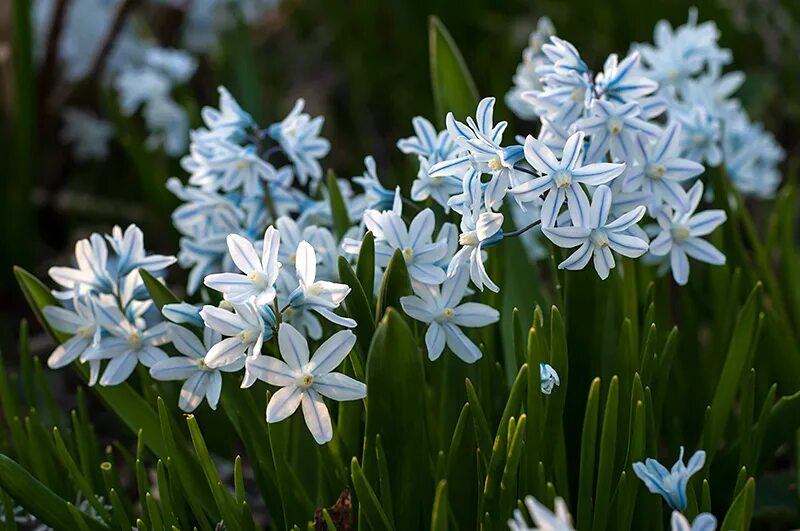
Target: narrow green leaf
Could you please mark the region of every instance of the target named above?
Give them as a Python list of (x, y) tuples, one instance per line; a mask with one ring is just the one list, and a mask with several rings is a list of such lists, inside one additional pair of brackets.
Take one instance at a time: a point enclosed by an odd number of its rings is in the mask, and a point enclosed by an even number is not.
[[(3, 454), (0, 454), (0, 487), (18, 504), (34, 515), (43, 523), (55, 528), (63, 528), (63, 522), (74, 521), (67, 502), (61, 498), (17, 463)], [(90, 530), (109, 529), (105, 525), (91, 518), (81, 516)]]
[(492, 442), (490, 429), (477, 394), (469, 378), (465, 379), (466, 391), (474, 426), (478, 449), (484, 468), (488, 467), (490, 457), (492, 453)]
[(358, 324), (355, 329), (359, 344), (363, 352), (366, 353), (370, 346), (374, 332), (374, 317), (370, 302), (371, 297), (367, 296), (356, 274), (348, 262), (344, 257), (340, 256), (338, 260), (338, 267), (340, 280), (352, 289), (346, 298), (345, 303), (348, 313)]
[(755, 480), (750, 478), (734, 500), (725, 516), (719, 529), (726, 530), (748, 531), (750, 526), (755, 496)]
[(146, 270), (141, 268), (138, 270), (147, 291), (157, 308), (161, 310), (165, 304), (171, 304), (180, 302), (180, 300), (163, 282), (156, 278)]
[(333, 222), (337, 240), (341, 240), (351, 225), (346, 206), (337, 182), (335, 173), (330, 169), (327, 174), (327, 186)]
[(380, 435), (386, 459), (394, 506), (403, 510), (395, 513), (397, 529), (415, 529), (422, 525), (424, 512), (423, 503), (426, 493), (422, 485), (433, 485), (428, 464), (430, 456), (425, 422), (421, 420), (421, 412), (426, 411), (424, 394), (418, 391), (425, 388), (425, 382), (422, 358), (411, 330), (398, 312), (389, 307), (375, 333), (367, 360), (366, 374), (368, 406), (366, 416), (363, 471), (370, 480), (376, 479), (378, 474), (376, 438)]
[(725, 429), (734, 404), (736, 392), (747, 368), (748, 359), (753, 343), (759, 341), (755, 333), (760, 304), (761, 284), (757, 283), (739, 314), (722, 371), (719, 378), (711, 405), (713, 415), (712, 430), (709, 436), (709, 446), (704, 447), (709, 454), (709, 463)]
[(438, 17), (430, 16), (428, 25), (430, 62), (432, 86), (436, 111), (436, 115), (440, 128), (444, 128), (444, 118), (447, 112), (452, 112), (460, 118), (470, 115), (474, 112), (478, 99), (478, 91), (461, 54), (453, 39)]
[(66, 469), (75, 485), (83, 492), (87, 501), (106, 523), (111, 523), (111, 517), (108, 511), (105, 507), (95, 495), (91, 486), (87, 478), (82, 473), (67, 449), (63, 439), (58, 428), (53, 428), (53, 438), (55, 442), (55, 448), (60, 461)]
[(389, 306), (397, 309), (401, 309), (400, 300), (401, 297), (412, 294), (411, 286), (407, 268), (402, 252), (398, 249), (396, 249), (385, 270), (377, 302), (376, 317), (377, 323), (383, 318), (384, 314)]
[(595, 378), (592, 382), (589, 392), (583, 426), (579, 470), (577, 527), (582, 530), (591, 531), (591, 518), (593, 510), (592, 496), (594, 480), (594, 473), (596, 454), (596, 446), (600, 393), (600, 378)]
[(363, 513), (371, 529), (378, 531), (389, 531), (394, 529), (382, 508), (374, 491), (370, 485), (363, 471), (359, 465), (357, 458), (353, 457), (351, 464), (351, 476), (356, 496), (358, 497), (359, 507)]
[(356, 275), (362, 287), (365, 294), (369, 300), (372, 300), (374, 293), (375, 269), (375, 238), (371, 231), (367, 231), (363, 237), (356, 264)]
[(592, 529), (596, 531), (601, 531), (605, 529), (609, 515), (610, 499), (612, 488), (612, 477), (614, 469), (617, 446), (619, 399), (619, 378), (615, 375), (611, 380), (605, 407), (600, 442), (598, 472), (595, 497), (594, 501), (595, 507)]
[(434, 499), (432, 517), (430, 528), (431, 531), (446, 531), (449, 529), (448, 522), (448, 514), (449, 510), (447, 492), (447, 481), (443, 479), (437, 485)]

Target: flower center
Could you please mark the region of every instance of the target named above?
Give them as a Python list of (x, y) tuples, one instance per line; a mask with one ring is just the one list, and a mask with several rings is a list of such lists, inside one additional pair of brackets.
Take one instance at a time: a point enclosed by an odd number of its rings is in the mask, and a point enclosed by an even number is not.
[(570, 95), (570, 99), (574, 102), (582, 102), (585, 98), (585, 89), (581, 88), (577, 88), (572, 91)]
[(438, 175), (436, 176), (430, 177), (430, 180), (433, 185), (439, 185), (441, 182), (443, 178), (442, 176)]
[(314, 382), (313, 375), (309, 373), (305, 373), (296, 378), (296, 386), (302, 389), (306, 389), (312, 386)]
[(260, 333), (259, 329), (246, 329), (239, 332), (238, 336), (241, 342), (246, 344), (253, 343), (256, 341)]
[(410, 261), (414, 256), (414, 251), (411, 247), (407, 246), (401, 251), (403, 256), (406, 261)]
[(459, 241), (460, 245), (465, 246), (477, 246), (480, 242), (478, 237), (476, 231), (471, 231), (467, 232), (459, 234)]
[(320, 284), (315, 282), (316, 283), (311, 284), (307, 289), (307, 293), (312, 296), (318, 296), (322, 294), (324, 290), (324, 289)]
[(502, 163), (500, 157), (495, 157), (487, 162), (490, 169), (494, 171), (498, 171), (502, 169)]
[(612, 117), (614, 118), (610, 118), (607, 124), (608, 131), (612, 134), (616, 135), (620, 133), (623, 129), (624, 125), (621, 119), (616, 117)]
[(671, 234), (673, 239), (677, 241), (682, 241), (686, 240), (690, 237), (690, 233), (689, 228), (685, 225), (676, 225), (671, 228)]
[(289, 257), (289, 261), (293, 264), (295, 264), (297, 258), (296, 253), (292, 253)]
[(77, 334), (83, 337), (92, 337), (95, 331), (95, 327), (91, 325), (81, 326), (77, 331)]
[(237, 170), (244, 170), (248, 166), (248, 162), (244, 159), (238, 159), (235, 165)]
[(692, 138), (692, 142), (696, 145), (700, 146), (706, 143), (706, 136), (700, 133), (696, 133), (690, 138)]
[(659, 164), (655, 164), (653, 165), (648, 165), (647, 170), (647, 175), (652, 179), (658, 179), (663, 177), (666, 173), (666, 169), (663, 165)]
[(266, 276), (263, 272), (257, 271), (253, 271), (248, 274), (248, 278), (255, 287), (259, 289), (265, 289), (268, 284)]
[(202, 370), (206, 370), (207, 368), (207, 366), (204, 360), (205, 359), (199, 359), (198, 362), (198, 367)]
[(454, 315), (455, 313), (453, 309), (451, 308), (446, 308), (444, 309), (443, 309), (440, 315), (440, 319), (443, 320), (447, 320), (451, 319)]
[(143, 343), (143, 339), (140, 333), (136, 332), (132, 332), (129, 336), (127, 340), (127, 344), (130, 349), (134, 351), (138, 350), (142, 347)]
[(233, 311), (234, 308), (232, 304), (228, 301), (223, 299), (224, 300), (220, 301), (219, 306), (220, 308), (229, 311)]
[(553, 180), (558, 188), (566, 188), (570, 186), (572, 179), (572, 174), (567, 170), (563, 169), (556, 172), (553, 176)]
[(609, 244), (608, 236), (604, 230), (593, 230), (592, 232), (591, 239), (594, 246), (600, 248), (607, 247)]

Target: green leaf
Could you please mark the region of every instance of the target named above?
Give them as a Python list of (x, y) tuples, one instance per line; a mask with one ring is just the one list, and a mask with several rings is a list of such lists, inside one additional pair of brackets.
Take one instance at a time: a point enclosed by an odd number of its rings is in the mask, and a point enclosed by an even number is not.
[(441, 480), (437, 485), (435, 493), (431, 523), (430, 528), (431, 531), (448, 531), (448, 514), (449, 510), (447, 492), (447, 480)]
[(478, 91), (464, 60), (453, 39), (439, 18), (431, 15), (428, 26), (430, 63), (432, 87), (437, 118), (440, 128), (444, 128), (444, 117), (449, 112), (453, 112), (458, 117), (464, 117), (474, 113), (478, 100)]
[(369, 405), (367, 409), (364, 450), (364, 474), (374, 481), (378, 472), (376, 438), (380, 436), (387, 463), (394, 506), (403, 509), (395, 514), (397, 529), (415, 529), (422, 525), (425, 490), (421, 485), (432, 485), (428, 464), (429, 452), (424, 415), (426, 408), (424, 396), (425, 379), (421, 356), (410, 328), (400, 314), (392, 309), (388, 309), (375, 333), (366, 366), (367, 398)]
[(390, 531), (394, 529), (383, 510), (374, 491), (371, 486), (358, 462), (357, 458), (353, 457), (351, 464), (351, 476), (353, 483), (354, 490), (359, 502), (359, 507), (367, 521), (371, 529), (378, 531)]
[[(143, 430), (145, 443), (159, 457), (165, 457), (165, 449), (160, 434), (160, 423), (153, 409), (128, 383), (109, 387), (99, 386), (91, 387), (117, 416), (130, 428), (133, 433)], [(56, 342), (61, 343), (69, 339), (68, 335), (54, 330), (45, 319), (43, 313), (43, 308), (52, 305), (60, 305), (48, 288), (35, 277), (20, 267), (15, 267), (14, 272), (25, 297), (34, 313), (46, 331)], [(88, 369), (85, 365), (78, 363), (72, 364), (86, 382), (88, 380)]]
[(596, 453), (596, 443), (600, 394), (600, 378), (595, 378), (592, 382), (589, 392), (583, 426), (579, 467), (578, 505), (577, 528), (587, 530), (591, 529), (591, 517), (593, 510), (592, 495), (594, 480), (594, 473)]
[(761, 284), (757, 283), (739, 314), (730, 344), (711, 405), (712, 413), (711, 431), (708, 435), (708, 445), (705, 449), (709, 454), (710, 462), (725, 429), (731, 412), (733, 408), (736, 394), (745, 373), (749, 368), (748, 363), (753, 346), (759, 340), (756, 334), (758, 315), (760, 306)]
[(612, 477), (614, 473), (615, 457), (617, 449), (618, 418), (619, 402), (619, 378), (615, 375), (611, 380), (605, 407), (600, 442), (598, 473), (596, 488), (594, 517), (592, 527), (596, 531), (601, 531), (606, 528), (610, 505), (610, 500), (612, 489)]
[(370, 304), (370, 300), (367, 296), (356, 274), (350, 265), (344, 257), (340, 256), (338, 260), (339, 277), (341, 281), (349, 286), (351, 290), (346, 299), (345, 302), (348, 313), (358, 324), (355, 329), (355, 333), (362, 350), (365, 354), (368, 350), (374, 333), (374, 318)]
[[(455, 427), (447, 456), (446, 467), (446, 478), (449, 485), (447, 489), (451, 507), (477, 507), (477, 478), (475, 462), (475, 443), (474, 430), (470, 430), (467, 425), (470, 421), (471, 406), (467, 402), (462, 409)], [(454, 511), (454, 517), (459, 529), (474, 529), (476, 525), (476, 512), (471, 510)]]
[(736, 496), (719, 528), (721, 530), (727, 530), (748, 531), (750, 526), (755, 496), (755, 479), (749, 478), (740, 493)]
[(140, 268), (138, 271), (146, 288), (156, 307), (160, 310), (167, 304), (171, 304), (180, 302), (180, 299), (175, 295), (160, 280), (156, 278), (146, 270)]
[[(16, 462), (5, 455), (0, 454), (0, 487), (18, 504), (34, 515), (43, 523), (57, 529), (62, 528), (65, 522), (74, 522), (73, 517), (68, 507), (68, 502), (61, 498)], [(100, 522), (81, 514), (80, 517), (89, 529), (94, 530), (110, 529)]]
[(401, 309), (400, 298), (412, 294), (410, 280), (405, 260), (400, 250), (396, 249), (385, 270), (377, 302), (376, 319), (379, 323), (388, 307), (392, 307), (396, 309)]
[(363, 237), (356, 264), (356, 275), (368, 300), (372, 300), (374, 293), (375, 269), (375, 238), (371, 231), (367, 231)]
[(327, 174), (327, 185), (330, 204), (334, 227), (337, 240), (341, 240), (351, 225), (346, 205), (343, 198), (337, 182), (335, 173), (329, 170)]

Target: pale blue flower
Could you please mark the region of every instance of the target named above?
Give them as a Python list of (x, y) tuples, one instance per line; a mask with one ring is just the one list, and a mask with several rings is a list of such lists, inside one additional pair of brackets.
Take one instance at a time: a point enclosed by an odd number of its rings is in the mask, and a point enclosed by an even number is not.
[[(592, 84), (588, 74), (570, 70), (562, 72), (551, 72), (542, 76), (543, 86), (541, 90), (533, 90), (522, 93), (521, 98), (532, 105), (536, 113), (565, 128), (569, 128), (575, 121), (583, 115), (592, 97)], [(540, 67), (536, 71), (540, 73), (545, 69)]]
[(505, 94), (505, 103), (514, 114), (521, 118), (531, 120), (537, 117), (535, 110), (529, 102), (522, 97), (523, 93), (533, 90), (540, 90), (542, 86), (540, 76), (537, 69), (542, 65), (549, 61), (543, 53), (542, 48), (556, 32), (551, 21), (548, 17), (540, 17), (537, 22), (536, 29), (529, 35), (527, 47), (522, 52), (522, 62), (518, 65), (512, 80), (514, 86)]
[(459, 211), (462, 215), (458, 240), (461, 247), (452, 258), (447, 269), (447, 276), (451, 277), (455, 275), (462, 266), (468, 264), (470, 276), (473, 284), (482, 291), (486, 287), (492, 291), (498, 292), (499, 288), (489, 277), (484, 265), (484, 249), (501, 241), (503, 237), (502, 225), (504, 218), (501, 213), (489, 212), (483, 212), (481, 208), (481, 186), (480, 181), (477, 177), (464, 183), (466, 200), (464, 204), (459, 207)]
[(765, 131), (762, 124), (752, 123), (743, 110), (738, 109), (725, 116), (725, 125), (722, 145), (724, 154), (725, 170), (732, 183), (741, 193), (766, 198), (773, 198), (781, 179), (781, 174), (778, 166), (785, 158), (785, 152), (770, 133)]
[(641, 119), (641, 108), (637, 102), (617, 104), (610, 101), (594, 100), (590, 108), (590, 115), (575, 122), (573, 128), (590, 136), (590, 143), (586, 156), (588, 162), (605, 160), (606, 153), (610, 153), (613, 160), (626, 161), (632, 160), (637, 135), (644, 135), (651, 139), (657, 138), (661, 133), (661, 129), (656, 125)]
[(657, 23), (654, 32), (654, 44), (637, 44), (632, 47), (641, 54), (646, 75), (666, 88), (680, 87), (690, 77), (698, 74), (705, 69), (716, 70), (731, 61), (731, 51), (718, 47), (719, 31), (714, 22), (709, 21), (697, 25), (697, 8), (692, 8), (689, 12), (689, 19), (687, 23), (673, 30), (668, 21), (662, 20)]
[(144, 66), (128, 68), (118, 75), (114, 81), (114, 85), (119, 97), (120, 109), (125, 116), (131, 116), (143, 105), (150, 101), (169, 98), (169, 94), (172, 87), (171, 80), (165, 74)]
[(640, 56), (638, 52), (633, 52), (619, 63), (617, 54), (611, 54), (607, 59), (604, 66), (603, 72), (597, 74), (595, 84), (599, 93), (610, 100), (620, 104), (639, 100), (654, 93), (658, 88), (658, 83), (643, 76), (639, 68)]
[(554, 35), (550, 37), (550, 42), (542, 45), (542, 51), (552, 65), (546, 65), (539, 69), (542, 76), (551, 72), (561, 73), (571, 71), (579, 73), (587, 73), (589, 70), (587, 65), (581, 58), (579, 53), (575, 47), (567, 41)]
[(185, 83), (192, 77), (197, 67), (197, 60), (190, 54), (184, 50), (172, 48), (165, 48), (156, 46), (152, 46), (146, 50), (144, 58), (145, 63), (152, 68), (160, 71), (167, 75), (176, 83)]
[(316, 182), (322, 178), (322, 169), (318, 161), (329, 153), (330, 145), (328, 140), (319, 136), (325, 117), (319, 116), (312, 119), (309, 114), (302, 112), (305, 104), (304, 99), (298, 99), (294, 107), (287, 117), (280, 122), (271, 125), (267, 130), (269, 136), (278, 142), (286, 156), (291, 160), (295, 168), (298, 181), (301, 185), (307, 184), (310, 179)]
[(497, 322), (499, 318), (499, 311), (487, 305), (473, 302), (460, 303), (466, 293), (469, 277), (466, 269), (462, 268), (454, 275), (446, 280), (441, 287), (415, 284), (414, 289), (415, 295), (402, 297), (400, 301), (404, 311), (412, 318), (428, 324), (425, 339), (429, 360), (434, 361), (440, 357), (445, 345), (465, 363), (474, 363), (482, 356), (480, 349), (461, 331), (460, 327), (482, 327)]
[(485, 187), (484, 200), (486, 208), (494, 208), (500, 205), (510, 186), (519, 184), (518, 171), (513, 167), (523, 156), (521, 146), (501, 147), (500, 142), (508, 123), (504, 121), (494, 124), (493, 115), (495, 98), (489, 97), (481, 100), (478, 105), (475, 120), (470, 117), (467, 118), (467, 124), (457, 121), (452, 113), (448, 113), (446, 120), (449, 135), (466, 154), (453, 159), (442, 161), (432, 166), (429, 171), (429, 177), (445, 177), (459, 174), (463, 180), (471, 180), (473, 172), (492, 175)]
[(107, 157), (109, 150), (109, 144), (115, 133), (114, 126), (109, 122), (98, 117), (94, 113), (71, 107), (66, 107), (61, 114), (64, 125), (58, 134), (61, 142), (71, 145), (73, 154), (77, 160), (101, 160)]
[(132, 373), (139, 362), (149, 368), (167, 357), (166, 353), (158, 347), (168, 342), (167, 331), (167, 323), (162, 322), (147, 329), (142, 322), (131, 322), (128, 316), (124, 315), (116, 305), (94, 302), (93, 307), (99, 326), (110, 335), (102, 338), (98, 346), (85, 353), (84, 361), (110, 359), (99, 381), (100, 386), (113, 386), (124, 382)]
[(149, 132), (144, 144), (148, 149), (153, 150), (162, 147), (169, 156), (177, 156), (184, 152), (189, 139), (189, 120), (185, 109), (168, 96), (161, 98), (152, 98), (146, 102), (143, 112), (144, 121)]
[(579, 225), (588, 214), (588, 199), (581, 184), (593, 186), (609, 182), (625, 170), (625, 164), (605, 163), (598, 163), (583, 165), (581, 161), (581, 150), (583, 146), (583, 132), (577, 132), (568, 139), (560, 161), (545, 144), (529, 135), (525, 142), (525, 160), (543, 176), (534, 178), (512, 189), (512, 193), (523, 203), (535, 201), (547, 191), (541, 210), (542, 227), (551, 227), (555, 225), (559, 212), (566, 201), (573, 225)]
[(191, 147), (191, 154), (192, 162), (185, 161), (184, 168), (190, 167), (192, 173), (189, 179), (189, 183), (207, 190), (214, 190), (219, 189), (225, 192), (235, 191), (240, 189), (245, 196), (263, 196), (263, 188), (266, 183), (276, 181), (278, 176), (275, 168), (259, 156), (254, 145), (250, 144), (242, 146), (221, 139), (214, 141), (207, 141), (199, 145), (194, 143)]
[(445, 279), (445, 271), (435, 264), (443, 257), (447, 250), (447, 244), (443, 242), (432, 243), (432, 239), (435, 223), (433, 210), (425, 209), (415, 216), (407, 228), (400, 214), (393, 211), (378, 212), (369, 210), (365, 215), (364, 222), (375, 237), (375, 252), (376, 264), (381, 267), (386, 267), (395, 250), (400, 250), (405, 261), (411, 279), (426, 284), (441, 284)]
[(227, 238), (227, 245), (230, 256), (236, 266), (242, 273), (220, 273), (208, 275), (204, 281), (205, 285), (223, 293), (225, 299), (234, 304), (242, 304), (252, 300), (258, 307), (270, 305), (275, 297), (275, 290), (274, 286), (281, 265), (278, 261), (278, 255), (280, 243), (280, 236), (278, 230), (270, 225), (264, 235), (262, 255), (260, 259), (252, 242), (245, 238), (236, 234), (230, 234)]
[[(72, 309), (56, 306), (46, 306), (43, 310), (44, 316), (50, 326), (59, 331), (72, 335), (72, 337), (57, 347), (48, 358), (47, 363), (51, 369), (58, 369), (68, 365), (80, 357), (100, 342), (101, 330), (95, 317), (91, 300), (87, 297), (75, 297), (72, 303)], [(95, 368), (100, 368), (98, 362)]]
[(658, 201), (664, 201), (676, 209), (685, 210), (689, 209), (689, 198), (680, 183), (703, 173), (704, 167), (699, 163), (680, 157), (681, 128), (678, 123), (672, 123), (663, 132), (655, 143), (649, 143), (641, 134), (636, 138), (634, 158), (638, 164), (629, 167), (622, 181), (622, 190), (628, 193), (641, 190)]
[(689, 460), (688, 466), (683, 462), (684, 448), (681, 446), (678, 460), (669, 471), (655, 459), (649, 458), (642, 462), (633, 463), (633, 469), (635, 473), (645, 484), (652, 493), (661, 495), (671, 508), (681, 511), (685, 510), (688, 504), (686, 491), (690, 477), (702, 469), (705, 463), (706, 453), (701, 450), (695, 452)]
[(708, 109), (701, 106), (693, 106), (690, 110), (673, 114), (682, 125), (682, 156), (689, 159), (716, 167), (722, 163), (723, 155), (720, 144), (721, 139), (720, 130), (720, 123), (718, 119), (709, 113)]
[(711, 233), (726, 220), (726, 214), (724, 210), (708, 210), (695, 214), (696, 210), (703, 195), (703, 183), (699, 180), (689, 192), (690, 208), (686, 211), (661, 212), (656, 217), (661, 231), (652, 241), (650, 245), (650, 253), (656, 256), (670, 255), (670, 261), (673, 277), (678, 284), (684, 285), (688, 282), (689, 272), (689, 256), (697, 260), (714, 265), (723, 265), (726, 260), (725, 256), (711, 244), (701, 238)]
[(350, 287), (345, 284), (316, 279), (317, 261), (314, 249), (307, 241), (301, 241), (297, 248), (295, 266), (299, 287), (289, 296), (289, 304), (295, 310), (299, 309), (312, 310), (332, 323), (349, 328), (354, 328), (356, 324), (355, 320), (337, 315), (333, 310), (339, 307), (350, 292)]
[(168, 336), (170, 341), (182, 356), (169, 357), (158, 362), (151, 367), (149, 372), (154, 379), (163, 381), (184, 380), (179, 396), (178, 408), (187, 413), (194, 411), (205, 397), (211, 409), (216, 409), (220, 396), (222, 384), (221, 372), (237, 372), (245, 366), (243, 356), (226, 365), (222, 365), (212, 369), (206, 365), (204, 358), (207, 351), (220, 341), (220, 334), (210, 328), (204, 328), (202, 343), (192, 331), (172, 323), (168, 327)]
[(543, 394), (550, 395), (555, 386), (560, 386), (560, 377), (553, 367), (546, 363), (540, 363), (540, 389)]
[(143, 269), (154, 275), (158, 275), (165, 269), (176, 262), (176, 258), (172, 256), (152, 254), (148, 256), (144, 248), (144, 235), (140, 228), (134, 224), (130, 224), (124, 231), (118, 226), (113, 227), (111, 235), (105, 237), (116, 255), (116, 267), (119, 275), (123, 276), (138, 269)]
[(333, 372), (344, 360), (355, 345), (356, 337), (351, 331), (339, 331), (318, 347), (310, 360), (307, 340), (289, 324), (281, 323), (278, 332), (278, 346), (283, 360), (269, 356), (261, 356), (247, 361), (248, 371), (255, 377), (280, 388), (270, 398), (266, 411), (266, 419), (268, 423), (280, 422), (294, 413), (301, 404), (306, 425), (317, 443), (324, 444), (333, 438), (332, 424), (329, 412), (323, 400), (322, 396), (338, 401), (360, 400), (366, 396), (366, 385), (342, 373)]
[(254, 122), (250, 114), (246, 113), (225, 87), (219, 86), (218, 90), (219, 94), (219, 109), (208, 106), (202, 108), (201, 113), (202, 120), (208, 129), (197, 132), (199, 137), (209, 137), (225, 139), (241, 136), (247, 128), (252, 127)]
[(398, 148), (404, 153), (417, 155), (420, 165), (417, 176), (413, 183), (410, 195), (412, 200), (422, 202), (430, 197), (445, 209), (445, 213), (449, 211), (448, 199), (453, 195), (458, 193), (461, 189), (463, 170), (459, 165), (454, 166), (453, 173), (432, 175), (432, 168), (442, 161), (458, 159), (463, 149), (454, 142), (447, 130), (442, 131), (437, 133), (433, 126), (427, 119), (417, 116), (412, 121), (416, 136), (402, 139), (397, 142)]
[(558, 265), (559, 269), (579, 270), (584, 268), (593, 257), (594, 267), (601, 279), (607, 279), (610, 270), (616, 266), (612, 250), (626, 257), (637, 258), (647, 252), (649, 242), (625, 233), (630, 227), (639, 222), (645, 213), (645, 207), (640, 206), (612, 221), (608, 221), (612, 200), (612, 194), (608, 186), (602, 185), (595, 190), (587, 216), (577, 225), (570, 227), (543, 227), (543, 232), (553, 243), (563, 248), (580, 247), (565, 260)]
[(508, 524), (510, 531), (575, 531), (573, 527), (571, 516), (563, 499), (559, 497), (555, 497), (555, 513), (539, 502), (532, 496), (526, 496), (524, 500), (525, 505), (533, 521), (535, 527), (529, 527), (526, 521), (525, 517), (520, 509), (515, 509), (513, 514), (514, 518), (509, 520)]
[(82, 239), (76, 242), (75, 249), (75, 259), (77, 268), (58, 266), (51, 267), (48, 271), (51, 278), (65, 290), (61, 291), (53, 291), (54, 296), (60, 299), (72, 299), (76, 295), (81, 295), (91, 292), (112, 293), (116, 288), (115, 279), (108, 269), (108, 249), (105, 241), (101, 235), (94, 233), (87, 239)]
[(231, 310), (209, 305), (204, 306), (200, 313), (205, 325), (227, 338), (217, 343), (207, 351), (204, 360), (209, 367), (215, 368), (231, 364), (244, 357), (245, 353), (251, 358), (260, 355), (264, 341), (269, 340), (273, 334), (273, 330), (276, 325), (274, 314), (269, 307), (257, 308), (251, 303), (244, 304), (233, 304)]
[(200, 315), (201, 306), (190, 304), (185, 302), (177, 303), (165, 304), (161, 310), (163, 316), (171, 322), (179, 324), (186, 324), (198, 327), (203, 327), (204, 323)]
[(676, 510), (672, 512), (670, 523), (671, 521), (671, 531), (715, 531), (717, 524), (716, 518), (711, 513), (702, 513), (696, 516), (693, 522), (690, 524), (687, 518), (680, 512)]
[(377, 176), (377, 172), (375, 160), (372, 156), (368, 156), (363, 160), (367, 171), (361, 176), (353, 177), (352, 181), (362, 187), (365, 193), (367, 208), (371, 209), (382, 210), (390, 208), (393, 203), (395, 196), (395, 192), (384, 187), (380, 182)]

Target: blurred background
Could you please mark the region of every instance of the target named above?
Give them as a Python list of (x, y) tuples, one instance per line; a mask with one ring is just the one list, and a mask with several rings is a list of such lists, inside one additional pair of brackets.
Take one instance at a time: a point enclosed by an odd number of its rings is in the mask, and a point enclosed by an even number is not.
[[(800, 154), (800, 5), (797, 0), (660, 0), (574, 1), (406, 0), (343, 2), (316, 0), (196, 0), (4, 0), (0, 5), (0, 301), (0, 345), (8, 353), (16, 338), (19, 319), (29, 313), (11, 272), (15, 263), (45, 279), (48, 266), (70, 262), (74, 241), (96, 230), (106, 232), (115, 224), (137, 223), (145, 232), (147, 249), (171, 255), (177, 251), (177, 236), (168, 217), (178, 202), (164, 186), (169, 176), (187, 177), (178, 163), (188, 137), (179, 133), (199, 124), (199, 108), (217, 102), (217, 85), (225, 85), (258, 122), (265, 125), (285, 117), (297, 97), (305, 98), (309, 113), (325, 115), (323, 134), (333, 145), (325, 164), (342, 176), (361, 175), (365, 155), (374, 155), (384, 184), (411, 182), (415, 164), (395, 148), (397, 139), (411, 134), (411, 117), (418, 115), (434, 118), (428, 59), (427, 24), (429, 15), (437, 14), (457, 41), (482, 95), (504, 96), (538, 17), (550, 16), (559, 35), (575, 44), (589, 65), (597, 70), (610, 52), (626, 53), (631, 42), (652, 42), (654, 25), (661, 18), (676, 26), (685, 22), (691, 5), (697, 5), (700, 21), (714, 20), (721, 31), (720, 45), (734, 51), (732, 69), (744, 70), (748, 79), (738, 93), (752, 118), (774, 133), (787, 152), (787, 165)], [(123, 49), (137, 39), (144, 39), (150, 47), (186, 49), (194, 67), (179, 75), (170, 92), (172, 107), (133, 113), (125, 97), (159, 88), (136, 64), (126, 78)], [(93, 158), (71, 146), (70, 127), (108, 144), (107, 151)], [(534, 131), (531, 124), (517, 120), (500, 104), (499, 118), (511, 120), (511, 130), (518, 135)], [(152, 132), (154, 125), (178, 126), (178, 138), (162, 138)], [(52, 348), (34, 325), (33, 349)], [(93, 119), (76, 120), (69, 109), (88, 113)], [(770, 209), (769, 202), (758, 202), (755, 211)], [(162, 58), (179, 71), (180, 60)]]

